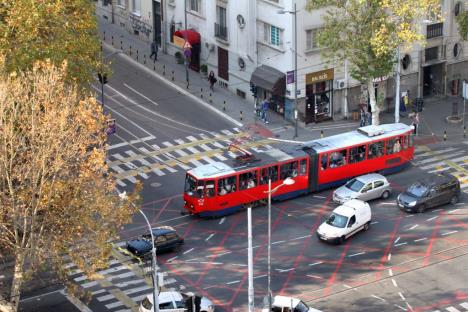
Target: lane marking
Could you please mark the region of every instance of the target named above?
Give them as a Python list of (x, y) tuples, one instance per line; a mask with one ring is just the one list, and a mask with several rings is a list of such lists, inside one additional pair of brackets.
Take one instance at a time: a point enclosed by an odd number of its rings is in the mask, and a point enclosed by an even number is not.
[(454, 231), (447, 232), (445, 233), (441, 233), (442, 236), (444, 236), (456, 233), (458, 232), (458, 230), (454, 230)]
[(314, 262), (316, 263), (309, 264), (309, 266), (313, 266), (318, 265), (323, 263), (323, 261), (318, 261), (320, 262)]
[(406, 304), (410, 311), (413, 311), (413, 309), (411, 305), (406, 301)]
[(432, 211), (433, 212), (441, 211), (442, 209), (443, 208), (439, 208)]
[(426, 220), (428, 222), (433, 220), (439, 217), (437, 216), (433, 216), (435, 217), (432, 217)]
[(399, 241), (401, 237), (396, 237), (398, 238), (394, 241), (394, 245), (395, 244)]
[(280, 241), (273, 242), (271, 243), (272, 245), (282, 243), (286, 241), (282, 240)]
[(396, 304), (395, 305), (395, 306), (404, 311), (407, 311), (407, 309)]
[(241, 281), (239, 280), (235, 280), (237, 281), (227, 282), (226, 285), (227, 285), (236, 284), (234, 283), (238, 283)]
[(359, 252), (361, 253), (351, 254), (353, 255), (348, 255), (348, 257), (352, 257), (360, 255), (365, 254), (365, 252)]
[(295, 269), (296, 268), (291, 268), (289, 269), (275, 269), (279, 272), (282, 273), (291, 271)]
[(422, 238), (414, 240), (414, 242), (417, 242), (422, 241), (428, 239), (425, 237)]
[(389, 275), (392, 276), (393, 276), (393, 271), (390, 267), (389, 271)]
[(260, 278), (267, 277), (267, 274), (263, 274), (265, 275), (262, 275), (254, 277), (254, 279)]
[(448, 211), (449, 214), (451, 214), (459, 210), (458, 208), (453, 210)]
[(393, 286), (397, 288), (398, 286), (396, 280), (392, 278), (392, 280)]
[(306, 276), (317, 279), (323, 279), (323, 277), (315, 275), (306, 275)]
[(373, 294), (371, 294), (372, 297), (382, 301), (383, 302), (387, 302), (385, 299), (380, 297)]
[(402, 293), (403, 292), (398, 292), (399, 295), (403, 301), (406, 301), (406, 299)]
[(416, 216), (413, 214), (409, 214), (411, 215), (407, 215), (406, 218), (412, 217)]
[(313, 195), (314, 199), (315, 198), (325, 199), (327, 197), (318, 195)]
[(178, 256), (174, 256), (176, 257), (173, 257), (167, 260), (167, 262), (171, 262), (176, 259), (178, 258)]
[(393, 254), (389, 253), (387, 259), (387, 261), (390, 261), (392, 255)]
[(371, 222), (371, 226), (372, 225), (379, 223), (379, 221), (375, 221)]
[(204, 240), (206, 241), (210, 240), (214, 235), (215, 234), (211, 234)]
[(148, 136), (141, 138), (123, 142), (108, 146), (107, 149), (107, 150), (111, 150), (117, 148), (128, 145), (137, 144), (135, 143), (140, 143), (154, 139), (156, 139), (156, 137), (152, 136)]
[(412, 230), (418, 227), (420, 225), (416, 224), (414, 225), (410, 228), (407, 230)]
[(290, 241), (297, 240), (310, 237), (314, 235), (308, 234), (310, 235), (307, 235), (291, 239), (290, 240)]
[(223, 217), (219, 222), (220, 225), (224, 223), (225, 219), (225, 217)]
[(123, 85), (135, 93), (144, 98), (153, 104), (157, 106), (160, 105), (143, 94), (131, 87), (125, 83)]
[(349, 289), (353, 288), (352, 287), (346, 284), (343, 284), (343, 286)]
[(184, 252), (182, 253), (185, 254), (186, 254), (194, 250), (194, 248), (192, 248), (188, 250)]
[(247, 267), (249, 265), (243, 264), (230, 264), (233, 266)]
[(395, 247), (405, 245), (408, 243), (406, 242), (402, 242), (404, 243), (401, 243), (394, 245)]

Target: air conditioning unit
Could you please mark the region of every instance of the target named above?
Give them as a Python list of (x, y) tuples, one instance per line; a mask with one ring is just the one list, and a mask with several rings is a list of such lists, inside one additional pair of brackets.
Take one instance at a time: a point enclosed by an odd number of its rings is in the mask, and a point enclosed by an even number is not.
[(335, 81), (335, 89), (342, 89), (346, 87), (346, 80), (344, 79), (338, 79), (336, 80)]

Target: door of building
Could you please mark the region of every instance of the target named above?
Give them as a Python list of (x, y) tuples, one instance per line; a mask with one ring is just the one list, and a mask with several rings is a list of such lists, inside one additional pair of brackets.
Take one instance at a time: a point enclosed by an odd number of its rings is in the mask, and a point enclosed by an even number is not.
[(161, 22), (162, 12), (161, 3), (153, 0), (153, 39), (160, 47), (162, 40), (161, 29), (162, 31)]
[(229, 76), (228, 69), (229, 71), (228, 54), (228, 50), (226, 50), (220, 47), (218, 47), (218, 74), (219, 78), (221, 78), (227, 81), (229, 80)]

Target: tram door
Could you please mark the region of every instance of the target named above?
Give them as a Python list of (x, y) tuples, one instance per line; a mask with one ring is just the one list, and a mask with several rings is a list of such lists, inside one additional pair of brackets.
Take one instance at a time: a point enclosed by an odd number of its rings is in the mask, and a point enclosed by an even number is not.
[(305, 147), (304, 150), (309, 156), (309, 164), (308, 189), (309, 192), (314, 192), (318, 190), (318, 156), (319, 156), (316, 151), (312, 148), (308, 147)]

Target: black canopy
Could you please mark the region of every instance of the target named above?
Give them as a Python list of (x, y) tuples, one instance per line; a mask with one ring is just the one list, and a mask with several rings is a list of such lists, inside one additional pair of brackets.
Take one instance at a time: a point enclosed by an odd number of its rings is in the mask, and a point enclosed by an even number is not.
[(252, 74), (251, 78), (250, 83), (254, 85), (270, 92), (273, 94), (280, 96), (284, 96), (286, 88), (286, 78), (284, 73), (276, 69), (266, 65), (262, 65), (257, 67)]

